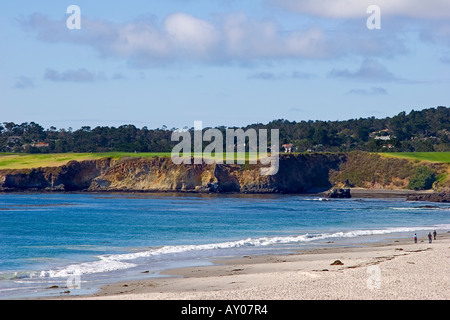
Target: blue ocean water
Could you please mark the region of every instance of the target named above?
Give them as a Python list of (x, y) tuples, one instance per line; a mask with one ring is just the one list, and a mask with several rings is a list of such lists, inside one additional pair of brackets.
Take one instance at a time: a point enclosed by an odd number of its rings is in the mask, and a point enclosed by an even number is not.
[(327, 200), (318, 197), (299, 195), (213, 195), (191, 194), (29, 194), (9, 194), (0, 194), (0, 298), (4, 299), (58, 295), (66, 291), (76, 295), (94, 292), (100, 285), (124, 279), (135, 279), (159, 276), (159, 271), (174, 267), (212, 264), (210, 259), (233, 256), (270, 253), (286, 253), (309, 246), (349, 245), (369, 241), (377, 241), (392, 237), (411, 237), (415, 233), (425, 238), (429, 231), (447, 232), (450, 228), (450, 205), (441, 203), (406, 202), (404, 198), (376, 199), (371, 198)]

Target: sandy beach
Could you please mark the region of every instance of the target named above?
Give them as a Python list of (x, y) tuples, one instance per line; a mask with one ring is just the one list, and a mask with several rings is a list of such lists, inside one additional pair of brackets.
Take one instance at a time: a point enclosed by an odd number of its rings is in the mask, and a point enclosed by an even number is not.
[(101, 291), (91, 296), (73, 297), (61, 297), (61, 299), (108, 300), (294, 300), (298, 299), (319, 300), (450, 300), (450, 233), (442, 231), (430, 245), (425, 232), (419, 234), (419, 240), (416, 245), (412, 239), (401, 239), (380, 243), (362, 244), (355, 247), (332, 247), (301, 251), (290, 255), (245, 256), (223, 261), (214, 261), (216, 265), (204, 267), (194, 267), (169, 270), (164, 273), (174, 277), (157, 278), (135, 281), (121, 282), (103, 287)]

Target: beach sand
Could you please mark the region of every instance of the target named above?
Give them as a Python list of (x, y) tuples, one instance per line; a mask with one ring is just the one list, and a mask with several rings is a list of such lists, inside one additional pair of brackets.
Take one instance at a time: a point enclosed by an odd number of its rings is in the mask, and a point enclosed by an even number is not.
[[(100, 292), (90, 296), (72, 297), (60, 297), (60, 299), (113, 300), (295, 300), (299, 299), (314, 300), (411, 300), (450, 300), (450, 233), (441, 231), (436, 240), (429, 244), (425, 233), (419, 235), (419, 242), (415, 245), (412, 239), (401, 239), (380, 243), (362, 244), (355, 247), (331, 247), (300, 251), (290, 255), (247, 256), (221, 261), (214, 261), (216, 265), (204, 267), (194, 267), (169, 270), (163, 273), (175, 277), (151, 278), (145, 280), (121, 282), (103, 287)], [(340, 263), (332, 265), (338, 259)]]

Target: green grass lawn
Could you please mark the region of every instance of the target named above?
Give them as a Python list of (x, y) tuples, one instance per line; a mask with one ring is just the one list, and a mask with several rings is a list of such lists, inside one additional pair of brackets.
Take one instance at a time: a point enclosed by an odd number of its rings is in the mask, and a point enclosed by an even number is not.
[(78, 161), (99, 159), (109, 157), (109, 158), (118, 159), (126, 156), (131, 157), (170, 157), (171, 153), (138, 153), (116, 152), (108, 152), (106, 153), (72, 153), (50, 154), (28, 154), (6, 153), (0, 153), (0, 169), (21, 169), (26, 168), (49, 167), (60, 166), (65, 164), (72, 160), (76, 160)]
[(382, 155), (387, 157), (404, 158), (425, 161), (441, 163), (450, 163), (450, 152), (397, 152), (395, 153), (379, 153)]
[[(161, 153), (147, 153), (107, 152), (105, 153), (71, 153), (49, 154), (29, 154), (7, 153), (0, 153), (0, 169), (25, 169), (43, 167), (52, 167), (64, 165), (73, 160), (79, 161), (100, 159), (105, 158), (119, 159), (125, 157), (145, 157), (149, 158), (154, 157), (171, 157), (171, 152)], [(235, 161), (245, 159), (247, 162), (250, 158), (255, 159), (258, 155), (251, 154), (247, 153), (235, 153)], [(200, 156), (194, 153), (191, 154), (195, 157)], [(224, 160), (226, 160), (226, 154), (224, 153)]]
[[(154, 153), (114, 152), (107, 152), (105, 153), (72, 153), (50, 154), (29, 154), (7, 153), (0, 153), (0, 169), (22, 169), (42, 167), (49, 167), (60, 166), (65, 164), (72, 160), (77, 160), (77, 161), (101, 159), (106, 157), (116, 159), (127, 157), (171, 157), (171, 152), (162, 153), (152, 152)], [(395, 153), (378, 153), (386, 157), (403, 158), (415, 160), (443, 163), (450, 163), (450, 152), (399, 152)], [(258, 156), (255, 154), (251, 154), (247, 153), (235, 153), (235, 160), (250, 159), (254, 159)], [(191, 154), (196, 158), (197, 154)], [(224, 161), (227, 159), (224, 153)]]

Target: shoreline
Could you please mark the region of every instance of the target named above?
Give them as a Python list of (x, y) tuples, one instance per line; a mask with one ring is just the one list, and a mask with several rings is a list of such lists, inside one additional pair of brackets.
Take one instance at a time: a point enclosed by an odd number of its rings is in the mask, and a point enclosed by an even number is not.
[(410, 239), (401, 238), (342, 247), (324, 247), (300, 250), (292, 254), (282, 255), (259, 255), (235, 257), (223, 260), (213, 261), (214, 265), (201, 267), (187, 267), (167, 270), (161, 273), (162, 277), (120, 282), (103, 286), (97, 293), (81, 296), (59, 296), (56, 300), (295, 300), (299, 299), (316, 300), (372, 300), (417, 300), (450, 300), (450, 231), (441, 231), (436, 240), (429, 244), (425, 234), (421, 234), (417, 245)]
[[(190, 190), (107, 190), (88, 190), (66, 191), (53, 190), (29, 189), (0, 190), (0, 194), (141, 194), (143, 195), (164, 194), (168, 195), (173, 194), (179, 194), (220, 195), (247, 195), (251, 196), (260, 195), (286, 195), (313, 196), (324, 197), (331, 188), (323, 191), (316, 191), (297, 193), (267, 192), (260, 192), (256, 193), (246, 192), (202, 192)], [(421, 190), (421, 191), (405, 189), (381, 189), (359, 188), (349, 188), (353, 198), (377, 198), (406, 197), (409, 195), (422, 195), (437, 194), (440, 193), (433, 190)]]
[(421, 191), (405, 189), (380, 189), (358, 188), (349, 188), (351, 193), (352, 197), (359, 198), (359, 197), (364, 198), (371, 198), (373, 197), (378, 198), (401, 197), (405, 197), (405, 198), (409, 195), (421, 195), (432, 194), (436, 192), (432, 190), (421, 190)]

